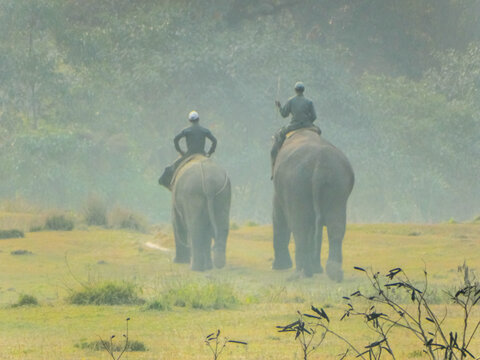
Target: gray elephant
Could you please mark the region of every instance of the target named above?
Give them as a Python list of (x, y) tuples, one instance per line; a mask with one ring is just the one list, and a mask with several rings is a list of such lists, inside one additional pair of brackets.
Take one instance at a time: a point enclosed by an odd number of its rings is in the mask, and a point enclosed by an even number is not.
[(213, 251), (215, 267), (220, 268), (224, 267), (226, 262), (226, 245), (229, 229), (229, 217), (231, 197), (231, 188), (230, 181), (224, 169), (219, 166), (209, 158), (202, 155), (195, 155), (195, 159), (188, 162), (178, 170), (169, 188), (172, 192), (172, 217), (176, 249), (176, 256), (174, 261), (178, 263), (191, 263), (192, 270), (199, 271), (207, 270), (212, 268), (212, 237), (214, 241)]
[(295, 260), (297, 270), (303, 270), (305, 276), (310, 277), (314, 273), (323, 273), (320, 258), (323, 226), (327, 227), (329, 243), (329, 254), (326, 268), (327, 276), (336, 281), (343, 281), (342, 260), (342, 244), (346, 227), (346, 204), (354, 184), (354, 173), (348, 160), (342, 152), (309, 128), (297, 130), (286, 139), (277, 157), (273, 172), (274, 191), (273, 206), (273, 232), (274, 258), (273, 269), (286, 269), (293, 266), (288, 247), (292, 232), (295, 240)]

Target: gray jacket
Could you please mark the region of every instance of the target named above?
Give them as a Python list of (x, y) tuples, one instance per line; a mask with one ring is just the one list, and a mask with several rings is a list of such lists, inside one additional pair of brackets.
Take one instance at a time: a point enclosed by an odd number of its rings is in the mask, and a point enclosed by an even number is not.
[(316, 113), (313, 104), (311, 100), (303, 96), (303, 94), (298, 94), (298, 95), (291, 97), (283, 107), (279, 109), (281, 115), (285, 118), (292, 114), (292, 118), (289, 124), (301, 124), (306, 126), (310, 125), (315, 121), (316, 117)]

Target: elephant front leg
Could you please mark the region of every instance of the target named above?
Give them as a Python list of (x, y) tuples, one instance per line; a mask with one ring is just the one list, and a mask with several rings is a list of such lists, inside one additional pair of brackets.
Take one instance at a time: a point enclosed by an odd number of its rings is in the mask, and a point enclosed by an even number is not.
[(275, 199), (273, 210), (273, 237), (274, 257), (274, 261), (272, 267), (275, 270), (279, 270), (288, 269), (292, 267), (292, 262), (289, 251), (288, 247), (290, 239), (291, 232), (287, 224), (283, 211), (277, 201)]
[(186, 227), (183, 221), (180, 213), (174, 209), (173, 212), (173, 226), (175, 242), (176, 251), (176, 255), (174, 259), (174, 263), (190, 263), (190, 250), (188, 242), (187, 232)]

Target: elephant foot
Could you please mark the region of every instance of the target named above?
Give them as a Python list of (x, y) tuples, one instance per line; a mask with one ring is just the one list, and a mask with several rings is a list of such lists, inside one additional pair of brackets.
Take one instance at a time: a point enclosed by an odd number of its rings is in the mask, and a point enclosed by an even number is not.
[(313, 273), (320, 274), (322, 274), (324, 271), (323, 267), (319, 264), (315, 265), (313, 265), (312, 269)]
[(293, 265), (291, 259), (289, 258), (282, 261), (275, 258), (275, 259), (272, 265), (272, 269), (275, 270), (284, 270), (292, 268)]
[(337, 282), (341, 282), (343, 279), (343, 271), (341, 267), (341, 263), (335, 262), (329, 262), (331, 261), (327, 262), (326, 271), (327, 274), (330, 279)]
[(214, 252), (214, 264), (216, 268), (220, 268), (219, 269), (224, 267), (226, 263), (226, 257), (224, 252), (222, 253), (220, 253)]
[(191, 270), (194, 271), (202, 272), (206, 270), (205, 268), (206, 267), (197, 263), (192, 263)]
[(174, 259), (174, 263), (186, 264), (190, 263), (190, 259), (189, 257), (177, 256)]

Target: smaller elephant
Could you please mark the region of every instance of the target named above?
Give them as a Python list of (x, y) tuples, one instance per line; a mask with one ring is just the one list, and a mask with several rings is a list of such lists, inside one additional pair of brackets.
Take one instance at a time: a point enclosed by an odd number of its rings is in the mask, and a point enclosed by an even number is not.
[[(226, 262), (226, 245), (229, 229), (229, 217), (231, 198), (231, 184), (225, 170), (209, 158), (202, 155), (195, 155), (179, 167), (169, 188), (172, 192), (172, 218), (176, 250), (175, 263), (191, 263), (191, 269), (195, 271), (204, 271), (212, 268), (214, 264), (218, 268), (224, 267)], [(214, 239), (213, 251), (213, 265), (212, 263), (212, 239)]]

